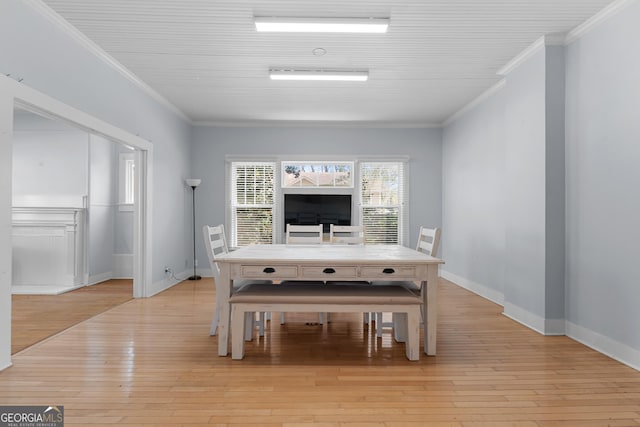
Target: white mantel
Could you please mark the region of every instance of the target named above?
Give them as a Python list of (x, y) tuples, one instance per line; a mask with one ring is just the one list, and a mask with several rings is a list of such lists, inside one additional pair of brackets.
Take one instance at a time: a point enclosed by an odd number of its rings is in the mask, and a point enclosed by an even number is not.
[(59, 294), (79, 287), (84, 286), (84, 224), (85, 208), (77, 207), (13, 207), (12, 218), (13, 261), (12, 266), (12, 294)]

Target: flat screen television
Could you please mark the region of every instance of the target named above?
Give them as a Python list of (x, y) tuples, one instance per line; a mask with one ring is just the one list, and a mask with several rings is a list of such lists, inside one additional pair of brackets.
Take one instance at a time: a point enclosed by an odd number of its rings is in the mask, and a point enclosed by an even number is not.
[(314, 225), (323, 224), (323, 233), (329, 233), (330, 224), (343, 225), (351, 225), (351, 195), (337, 194), (284, 194), (284, 206), (285, 228), (286, 230), (286, 224), (301, 225)]

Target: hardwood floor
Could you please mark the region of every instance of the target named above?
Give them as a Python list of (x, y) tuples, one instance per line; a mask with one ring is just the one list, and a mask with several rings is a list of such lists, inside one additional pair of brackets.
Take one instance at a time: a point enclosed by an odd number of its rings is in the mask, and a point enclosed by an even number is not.
[(58, 295), (12, 295), (12, 355), (44, 339), (133, 298), (133, 285), (131, 279), (115, 279), (98, 284), (77, 289), (73, 291)]
[(404, 345), (392, 343), (389, 330), (381, 340), (362, 324), (360, 314), (332, 315), (332, 324), (322, 326), (308, 323), (305, 314), (287, 316), (287, 325), (280, 326), (277, 320), (270, 322), (266, 339), (248, 343), (244, 361), (217, 356), (217, 339), (208, 335), (215, 297), (212, 280), (185, 282), (155, 297), (130, 301), (72, 327), (13, 356), (13, 366), (0, 373), (0, 405), (64, 405), (66, 426), (226, 426), (420, 426), (496, 427), (507, 426), (640, 426), (640, 373), (565, 337), (544, 337), (501, 315), (502, 308), (443, 280), (440, 284), (438, 355), (410, 363), (404, 356)]

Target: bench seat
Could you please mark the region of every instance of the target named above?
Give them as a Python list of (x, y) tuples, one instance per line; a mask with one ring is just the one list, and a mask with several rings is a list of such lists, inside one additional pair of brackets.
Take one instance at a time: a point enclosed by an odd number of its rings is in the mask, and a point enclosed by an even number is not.
[(245, 323), (253, 312), (273, 311), (288, 312), (396, 312), (399, 319), (398, 327), (402, 329), (399, 336), (406, 337), (405, 344), (406, 355), (409, 360), (419, 360), (419, 338), (421, 297), (403, 287), (397, 286), (372, 286), (365, 284), (312, 284), (301, 282), (290, 282), (286, 285), (270, 284), (250, 284), (236, 291), (230, 298), (231, 308), (232, 359), (243, 359), (244, 352)]

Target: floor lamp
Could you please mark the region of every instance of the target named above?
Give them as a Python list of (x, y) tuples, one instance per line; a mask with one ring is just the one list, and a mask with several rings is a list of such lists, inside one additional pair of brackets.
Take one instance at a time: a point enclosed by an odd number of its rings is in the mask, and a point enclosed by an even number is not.
[(196, 274), (196, 266), (197, 262), (196, 255), (196, 248), (195, 215), (195, 191), (197, 186), (201, 183), (201, 179), (185, 179), (186, 184), (192, 188), (192, 196), (193, 206), (192, 210), (193, 214), (193, 275), (188, 278), (188, 280), (200, 280), (202, 277)]

